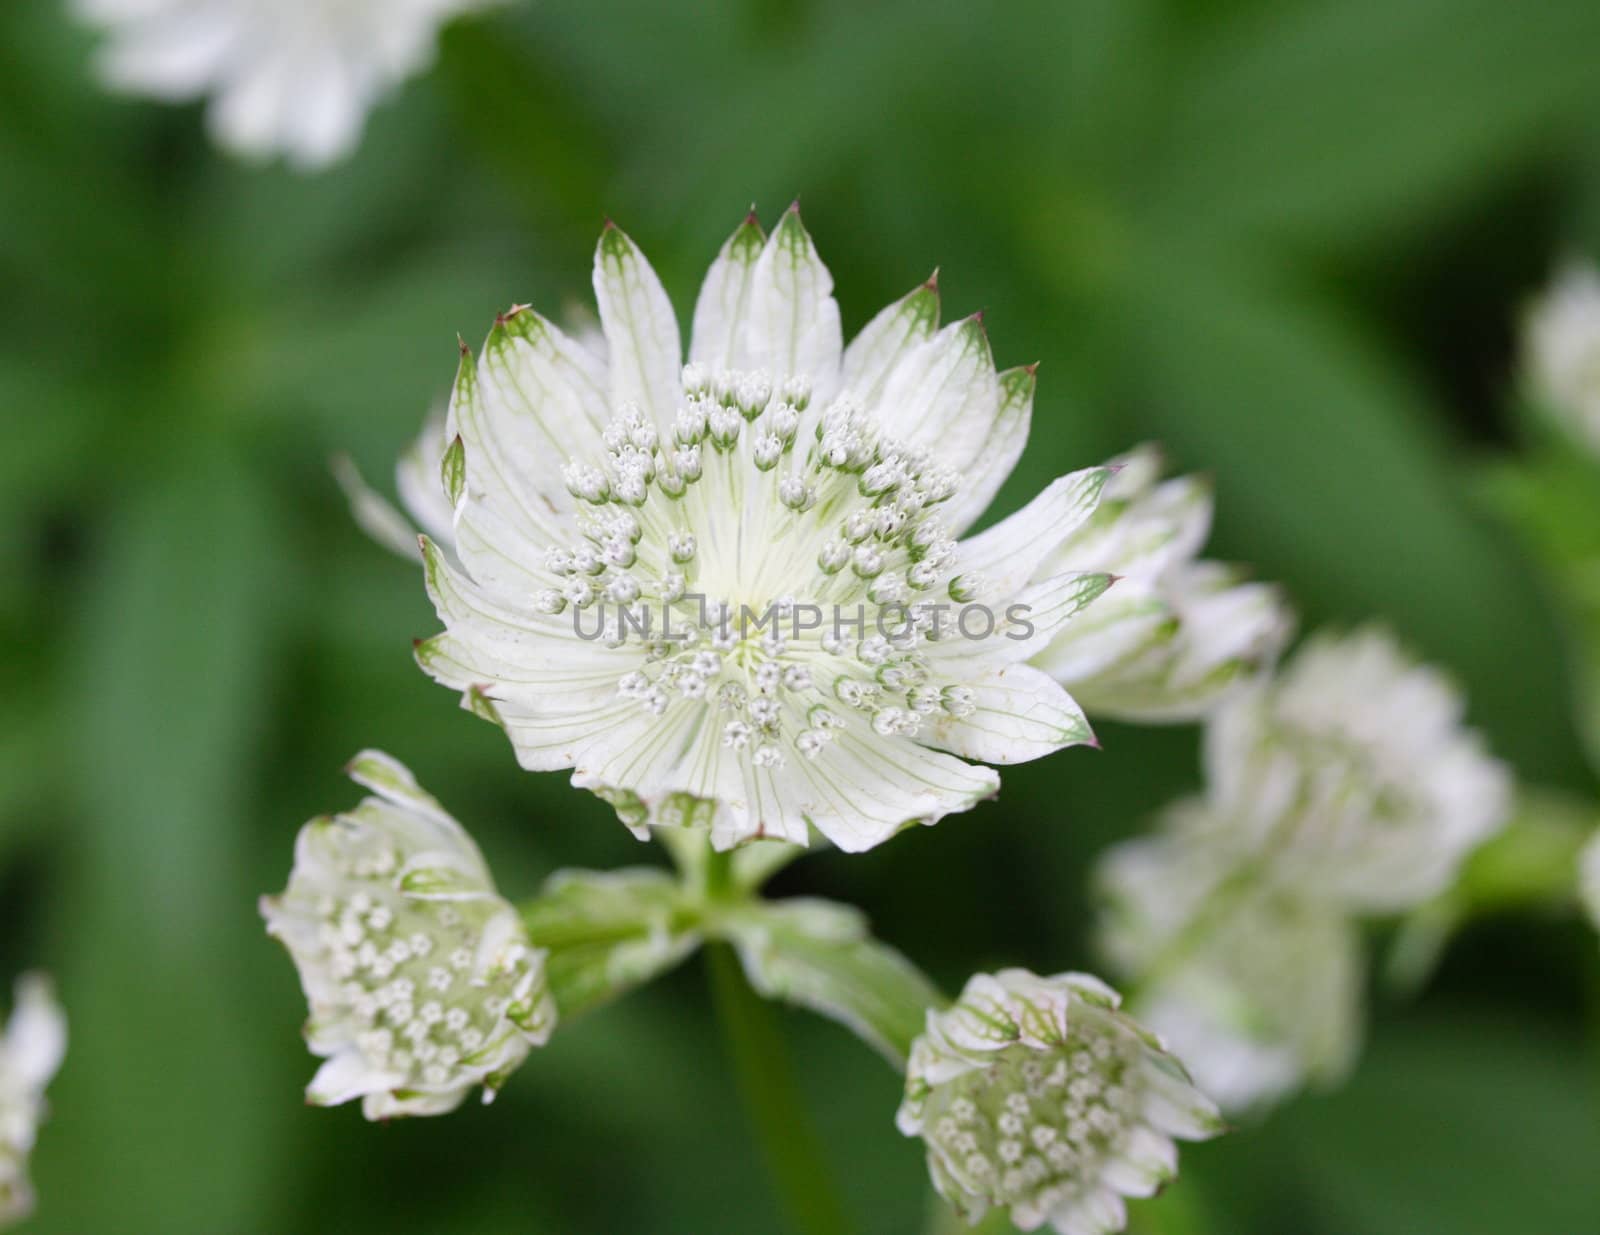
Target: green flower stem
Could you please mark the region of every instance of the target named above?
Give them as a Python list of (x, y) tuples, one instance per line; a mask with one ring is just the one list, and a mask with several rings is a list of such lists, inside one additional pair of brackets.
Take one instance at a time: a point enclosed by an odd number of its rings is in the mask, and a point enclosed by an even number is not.
[(704, 891), (707, 902), (714, 903), (726, 900), (734, 888), (732, 851), (721, 851), (711, 850), (704, 859), (702, 868), (704, 883)]
[(750, 988), (732, 947), (719, 941), (707, 947), (707, 965), (714, 1002), (749, 1119), (755, 1127), (766, 1164), (795, 1228), (807, 1235), (844, 1235), (854, 1229), (832, 1184), (831, 1175), (816, 1134), (805, 1111), (771, 1007)]

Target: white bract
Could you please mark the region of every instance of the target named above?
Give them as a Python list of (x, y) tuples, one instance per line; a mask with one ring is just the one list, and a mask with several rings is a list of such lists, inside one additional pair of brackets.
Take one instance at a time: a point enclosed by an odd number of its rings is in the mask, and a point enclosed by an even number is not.
[(306, 1091), (312, 1104), (333, 1105), (360, 1097), (368, 1119), (450, 1111), (476, 1086), (483, 1085), (486, 1102), (533, 1047), (549, 1039), (557, 1014), (546, 985), (543, 952), (532, 949), (516, 910), (498, 896), (479, 850), (457, 822), (393, 758), (368, 750), (352, 761), (350, 776), (376, 793), (351, 811), (307, 823), (298, 837), (294, 869), (285, 894), (261, 901), (269, 932), (288, 946), (311, 1009), (305, 1035), (312, 1052), (327, 1059)]
[(17, 983), (15, 1003), (0, 1044), (0, 1225), (19, 1220), (33, 1211), (34, 1197), (28, 1174), (28, 1162), (43, 1113), (45, 1088), (59, 1067), (66, 1049), (66, 1023), (47, 979), (39, 975), (27, 975)]
[(1581, 853), (1579, 863), (1579, 889), (1582, 902), (1596, 928), (1600, 930), (1600, 833), (1586, 845)]
[(1307, 1084), (1330, 1085), (1345, 1077), (1360, 1044), (1364, 961), (1358, 930), (1342, 912), (1312, 899), (1274, 891), (1217, 863), (1206, 849), (1185, 839), (1185, 819), (1196, 807), (1186, 804), (1169, 813), (1170, 834), (1116, 846), (1102, 861), (1098, 879), (1107, 904), (1100, 940), (1112, 964), (1138, 986), (1141, 995), (1131, 1011), (1164, 1038), (1192, 1073), (1198, 1087), (1231, 1113), (1262, 1107)]
[(1592, 450), (1600, 450), (1600, 272), (1589, 262), (1572, 261), (1560, 270), (1550, 286), (1529, 312), (1524, 323), (1523, 360), (1535, 399)]
[(1096, 979), (1082, 973), (1040, 977), (1019, 968), (971, 978), (956, 1003), (946, 1011), (929, 1011), (925, 1033), (913, 1044), (898, 1125), (904, 1134), (923, 1138), (935, 1186), (970, 1222), (993, 1206), (1008, 1208), (1011, 1221), (1028, 1232), (1048, 1224), (1063, 1235), (1102, 1235), (1122, 1229), (1127, 1220), (1123, 1198), (1150, 1196), (1176, 1175), (1175, 1138), (1204, 1139), (1223, 1130), (1215, 1105), (1195, 1089), (1181, 1066), (1158, 1040), (1119, 1009), (1118, 995)]
[(456, 15), (496, 0), (73, 0), (82, 17), (108, 34), (98, 62), (102, 77), (113, 88), (176, 102), (209, 96), (208, 123), (217, 142), (246, 156), (284, 155), (296, 166), (313, 169), (342, 159), (357, 146), (369, 109), (397, 84), (431, 62), (440, 28)]
[(1197, 559), (1208, 535), (1214, 506), (1209, 484), (1192, 475), (1160, 481), (1161, 459), (1148, 445), (1112, 462), (1119, 470), (1107, 484), (1098, 510), (1046, 558), (1044, 569), (1104, 570), (1120, 577), (1116, 588), (1081, 619), (1067, 626), (1033, 662), (1059, 680), (1091, 714), (1148, 722), (1192, 720), (1205, 714), (1230, 687), (1274, 660), (1290, 634), (1293, 620), (1276, 587), (1244, 581), (1236, 568)]
[(1480, 734), (1463, 726), (1463, 696), (1441, 673), (1414, 660), (1383, 630), (1370, 628), (1343, 636), (1323, 634), (1308, 641), (1274, 679), (1228, 699), (1213, 713), (1205, 735), (1207, 809), (1196, 826), (1202, 841), (1250, 861), (1261, 877), (1355, 911), (1386, 912), (1406, 909), (1446, 889), (1466, 854), (1505, 824), (1510, 806), (1510, 778), (1504, 766), (1488, 754)]
[(447, 631), (419, 645), (418, 662), (506, 731), (526, 769), (574, 768), (573, 783), (604, 796), (639, 835), (652, 825), (708, 825), (719, 849), (761, 836), (806, 843), (809, 824), (847, 851), (869, 849), (912, 821), (932, 822), (994, 793), (999, 777), (983, 763), (1019, 763), (1093, 738), (1080, 708), (1056, 682), (1027, 662), (1112, 581), (1106, 573), (1041, 569), (1051, 553), (1093, 511), (1108, 471), (1093, 468), (1058, 479), (1027, 507), (983, 533), (960, 541), (1014, 465), (1026, 436), (1035, 382), (1031, 367), (997, 373), (978, 317), (938, 327), (939, 296), (931, 281), (877, 315), (846, 348), (829, 275), (794, 209), (768, 239), (751, 217), (725, 245), (700, 291), (686, 365), (671, 303), (642, 254), (620, 230), (606, 227), (593, 271), (607, 358), (523, 306), (500, 317), (477, 359), (464, 351), (450, 408), (442, 478), (455, 510), (454, 546), (424, 541), (428, 587)]

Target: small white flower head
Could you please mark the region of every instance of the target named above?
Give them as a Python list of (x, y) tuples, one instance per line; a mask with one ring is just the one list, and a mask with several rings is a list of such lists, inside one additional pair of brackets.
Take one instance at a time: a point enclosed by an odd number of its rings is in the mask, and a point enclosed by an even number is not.
[(1054, 551), (1045, 568), (1104, 571), (1117, 576), (1117, 586), (1081, 621), (1068, 624), (1033, 662), (1057, 679), (1093, 714), (1144, 722), (1190, 721), (1207, 713), (1232, 687), (1274, 662), (1292, 632), (1293, 618), (1276, 587), (1244, 581), (1238, 569), (1197, 559), (1209, 533), (1214, 503), (1209, 483), (1192, 476), (1160, 480), (1162, 462), (1158, 450), (1146, 445), (1112, 462), (1117, 469), (1096, 512)]
[(99, 58), (100, 76), (114, 89), (170, 101), (210, 97), (208, 124), (216, 141), (241, 155), (260, 158), (281, 154), (300, 169), (318, 168), (345, 158), (358, 144), (368, 111), (397, 84), (424, 68), (432, 60), (439, 29), (455, 16), (494, 0), (74, 0), (79, 15), (108, 36)]
[(1104, 903), (1100, 942), (1111, 964), (1141, 991), (1133, 1013), (1162, 1036), (1189, 1069), (1198, 1087), (1230, 1114), (1258, 1110), (1308, 1084), (1326, 1088), (1345, 1078), (1360, 1046), (1365, 965), (1357, 927), (1338, 910), (1309, 898), (1272, 890), (1216, 860), (1216, 854), (1187, 840), (1188, 817), (1201, 806), (1188, 802), (1168, 813), (1169, 834), (1116, 846), (1101, 860), (1097, 880)]
[(1551, 285), (1527, 313), (1523, 333), (1523, 363), (1531, 394), (1541, 408), (1591, 451), (1600, 451), (1600, 271), (1588, 261), (1571, 260), (1558, 272)]
[(295, 865), (285, 894), (261, 901), (268, 931), (290, 949), (311, 1009), (305, 1035), (312, 1051), (326, 1060), (306, 1091), (311, 1104), (334, 1105), (360, 1097), (369, 1120), (454, 1110), (473, 1087), (482, 1085), (486, 1102), (533, 1048), (547, 1041), (557, 1014), (546, 984), (543, 952), (530, 947), (516, 910), (497, 895), (483, 858), (468, 835), (396, 760), (369, 750), (352, 761), (350, 776), (376, 793), (351, 811), (310, 821), (298, 836)]
[(1506, 768), (1487, 753), (1481, 735), (1463, 725), (1464, 698), (1444, 674), (1409, 657), (1386, 630), (1369, 628), (1347, 635), (1322, 634), (1310, 639), (1273, 679), (1226, 700), (1212, 716), (1204, 738), (1208, 807), (1204, 814), (1205, 842), (1248, 857), (1266, 859), (1265, 878), (1354, 911), (1385, 912), (1406, 909), (1446, 889), (1467, 854), (1505, 824), (1510, 809), (1511, 781)]
[(66, 1022), (47, 979), (38, 974), (25, 976), (17, 983), (15, 1003), (0, 1044), (0, 1226), (25, 1218), (33, 1210), (34, 1198), (28, 1174), (28, 1162), (44, 1111), (44, 1090), (62, 1062), (66, 1046)]
[(1047, 1224), (1062, 1235), (1105, 1235), (1126, 1225), (1124, 1197), (1150, 1196), (1177, 1174), (1174, 1138), (1206, 1139), (1224, 1128), (1214, 1104), (1194, 1088), (1183, 1068), (1156, 1038), (1121, 1011), (1116, 993), (1092, 976), (1068, 973), (1044, 978), (1019, 968), (971, 978), (956, 1003), (944, 1012), (929, 1011), (925, 1033), (911, 1047), (905, 1098), (896, 1120), (902, 1132), (925, 1140), (931, 1177), (941, 1194), (973, 1223), (992, 1205), (1008, 1209), (1012, 1223), (1029, 1232)]
[(962, 541), (1012, 467), (1025, 440), (1035, 380), (1028, 367), (999, 373), (977, 317), (939, 327), (939, 293), (931, 281), (882, 311), (846, 346), (828, 271), (792, 208), (768, 238), (752, 216), (728, 240), (702, 285), (685, 360), (674, 309), (644, 256), (618, 228), (607, 227), (597, 247), (594, 280), (606, 349), (603, 357), (523, 306), (500, 317), (480, 357), (463, 356), (451, 404), (443, 476), (455, 513), (454, 540), (425, 548), (428, 586), (446, 631), (417, 648), (422, 667), (504, 728), (528, 770), (573, 769), (573, 782), (604, 797), (637, 834), (670, 820), (707, 828), (719, 849), (761, 837), (805, 844), (813, 828), (845, 850), (867, 850), (913, 822), (931, 823), (993, 794), (999, 777), (987, 764), (1023, 762), (1093, 738), (1082, 711), (1062, 687), (1026, 661), (1110, 583), (1106, 574), (1042, 570), (1047, 555), (1092, 513), (1109, 471), (1095, 468), (1060, 478), (1020, 512)]
[(1581, 851), (1579, 862), (1579, 889), (1581, 901), (1596, 929), (1600, 931), (1600, 833)]

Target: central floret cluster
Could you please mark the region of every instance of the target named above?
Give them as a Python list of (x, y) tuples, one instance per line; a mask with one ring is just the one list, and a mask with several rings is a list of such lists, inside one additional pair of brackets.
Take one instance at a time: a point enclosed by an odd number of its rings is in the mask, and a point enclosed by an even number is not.
[[(927, 714), (971, 715), (972, 689), (938, 679), (922, 645), (936, 639), (960, 637), (954, 602), (974, 594), (975, 579), (952, 577), (957, 549), (936, 511), (958, 488), (955, 473), (934, 463), (926, 451), (884, 438), (854, 399), (844, 395), (815, 411), (809, 380), (791, 377), (779, 390), (765, 372), (708, 371), (693, 363), (683, 371), (683, 396), (669, 440), (663, 440), (637, 407), (625, 409), (605, 430), (606, 459), (597, 466), (575, 458), (562, 472), (569, 490), (580, 502), (581, 542), (550, 547), (544, 565), (563, 582), (539, 593), (535, 604), (545, 614), (571, 613), (575, 633), (614, 648), (637, 641), (643, 662), (618, 676), (618, 694), (656, 717), (682, 705), (714, 711), (722, 745), (762, 768), (778, 767), (793, 753), (814, 760), (843, 724), (840, 709), (861, 713), (879, 736), (916, 735)], [(736, 526), (727, 526), (723, 511), (739, 511)]]
[(974, 1184), (991, 1192), (996, 1203), (1052, 1209), (1077, 1189), (1077, 1181), (1096, 1172), (1126, 1141), (1138, 1113), (1143, 1088), (1134, 1071), (1139, 1049), (1107, 1037), (1078, 1033), (1036, 1057), (1006, 1059), (990, 1069), (971, 1072), (949, 1086), (930, 1107), (943, 1109), (927, 1138), (934, 1149)]

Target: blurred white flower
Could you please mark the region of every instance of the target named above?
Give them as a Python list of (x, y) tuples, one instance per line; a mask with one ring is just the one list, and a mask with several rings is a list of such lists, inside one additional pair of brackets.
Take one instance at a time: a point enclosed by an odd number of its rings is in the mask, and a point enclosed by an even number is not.
[(1591, 450), (1600, 450), (1600, 271), (1587, 261), (1571, 260), (1560, 269), (1544, 294), (1536, 301), (1525, 318), (1523, 334), (1523, 362), (1535, 396), (1542, 408), (1556, 417)]
[(1505, 824), (1510, 808), (1511, 779), (1505, 767), (1487, 753), (1480, 734), (1463, 726), (1463, 697), (1442, 673), (1411, 658), (1385, 630), (1370, 628), (1342, 636), (1319, 634), (1308, 641), (1274, 678), (1229, 698), (1213, 713), (1204, 740), (1208, 806), (1193, 826), (1199, 840), (1251, 862), (1261, 878), (1351, 910), (1373, 912), (1402, 911), (1446, 889), (1467, 854)]
[(932, 822), (994, 793), (999, 777), (983, 763), (1020, 763), (1093, 738), (1081, 710), (1057, 683), (1025, 662), (1110, 583), (1104, 573), (1040, 572), (1041, 563), (1093, 510), (1108, 472), (1093, 468), (1061, 478), (1021, 512), (958, 544), (1012, 468), (1025, 440), (1035, 380), (1029, 368), (997, 373), (978, 317), (938, 328), (939, 296), (931, 281), (883, 311), (845, 348), (830, 276), (794, 209), (767, 240), (752, 216), (729, 239), (701, 288), (685, 367), (676, 316), (649, 263), (621, 230), (605, 228), (593, 271), (607, 358), (523, 306), (499, 318), (479, 359), (464, 354), (450, 410), (442, 478), (455, 510), (455, 563), (437, 541), (426, 548), (428, 585), (446, 630), (417, 649), (423, 668), (504, 727), (526, 769), (574, 768), (573, 782), (610, 800), (628, 826), (707, 824), (719, 849), (759, 836), (806, 843), (810, 824), (847, 851), (871, 848), (913, 821)]
[(1104, 1235), (1126, 1226), (1124, 1197), (1151, 1196), (1176, 1175), (1177, 1154), (1172, 1138), (1205, 1139), (1223, 1130), (1215, 1105), (1194, 1088), (1183, 1068), (1157, 1039), (1122, 1012), (1115, 992), (1090, 975), (1068, 973), (1044, 978), (1017, 968), (972, 977), (951, 1009), (928, 1012), (926, 1032), (912, 1046), (904, 1098), (897, 1121), (902, 1133), (924, 1139), (930, 1172), (941, 1195), (974, 1223), (992, 1206), (1005, 1207), (1013, 1224), (1029, 1232), (1047, 1223), (1063, 1235)]
[(376, 793), (351, 811), (311, 821), (300, 832), (293, 871), (285, 894), (261, 900), (268, 931), (287, 945), (311, 1008), (305, 1035), (312, 1052), (327, 1059), (306, 1091), (311, 1103), (329, 1106), (360, 1097), (368, 1119), (449, 1112), (477, 1085), (484, 1086), (486, 1102), (534, 1047), (549, 1039), (557, 1014), (546, 985), (543, 952), (530, 948), (516, 910), (497, 895), (483, 858), (468, 835), (396, 760), (369, 750), (351, 763), (350, 777)]
[(111, 87), (174, 102), (210, 96), (208, 123), (217, 142), (241, 154), (258, 158), (282, 153), (298, 168), (318, 168), (347, 156), (357, 146), (369, 109), (396, 85), (431, 62), (440, 28), (456, 15), (499, 0), (73, 0), (82, 18), (107, 32), (99, 60), (100, 74)]
[(1160, 480), (1161, 456), (1155, 448), (1146, 445), (1113, 462), (1120, 469), (1107, 485), (1099, 508), (1045, 560), (1045, 572), (1064, 569), (1106, 571), (1120, 576), (1116, 588), (1079, 621), (1066, 626), (1033, 663), (1058, 679), (1091, 714), (1145, 722), (1192, 720), (1205, 714), (1231, 686), (1275, 660), (1289, 636), (1294, 621), (1277, 587), (1242, 581), (1237, 569), (1196, 559), (1209, 533), (1214, 506), (1209, 484), (1194, 476)]
[(1579, 863), (1579, 889), (1582, 902), (1595, 926), (1600, 930), (1600, 833), (1589, 842), (1581, 853)]
[(1207, 849), (1187, 841), (1185, 819), (1198, 805), (1185, 803), (1169, 813), (1169, 833), (1116, 846), (1100, 863), (1097, 883), (1106, 902), (1100, 941), (1110, 962), (1140, 993), (1130, 1010), (1163, 1037), (1192, 1073), (1198, 1087), (1231, 1113), (1260, 1108), (1307, 1084), (1330, 1085), (1342, 1080), (1353, 1062), (1361, 1040), (1364, 957), (1357, 927), (1340, 911), (1311, 899), (1274, 891), (1216, 861)]
[(15, 1003), (0, 1044), (0, 1225), (19, 1220), (32, 1212), (34, 1199), (27, 1168), (39, 1123), (44, 1115), (44, 1090), (59, 1067), (66, 1049), (66, 1022), (48, 980), (39, 974), (26, 975), (17, 983)]

